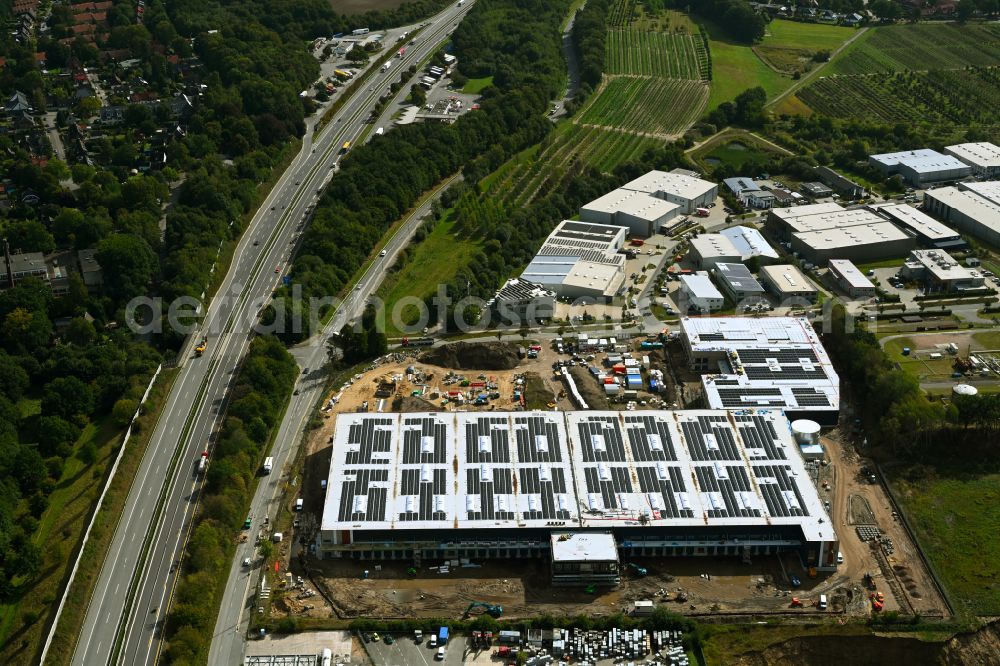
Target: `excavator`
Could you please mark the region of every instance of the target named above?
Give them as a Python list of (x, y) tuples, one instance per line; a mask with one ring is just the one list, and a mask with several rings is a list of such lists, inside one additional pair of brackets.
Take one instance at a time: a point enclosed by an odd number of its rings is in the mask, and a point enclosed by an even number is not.
[(648, 570), (644, 567), (638, 565), (630, 562), (625, 565), (627, 569), (632, 571), (637, 577), (644, 577), (648, 575)]
[(503, 613), (502, 606), (491, 604), (485, 602), (473, 601), (468, 607), (463, 615), (463, 619), (467, 619), (472, 610), (478, 607), (481, 607), (485, 609), (486, 613), (495, 618), (499, 618)]

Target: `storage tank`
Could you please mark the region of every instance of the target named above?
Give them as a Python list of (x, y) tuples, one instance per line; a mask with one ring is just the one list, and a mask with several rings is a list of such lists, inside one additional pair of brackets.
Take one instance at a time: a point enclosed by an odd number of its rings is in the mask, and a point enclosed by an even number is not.
[(819, 443), (819, 439), (821, 427), (817, 422), (806, 419), (800, 419), (792, 422), (791, 426), (793, 436), (797, 444), (802, 445), (813, 445)]
[(978, 392), (977, 388), (968, 384), (958, 384), (953, 387), (953, 396), (975, 396)]

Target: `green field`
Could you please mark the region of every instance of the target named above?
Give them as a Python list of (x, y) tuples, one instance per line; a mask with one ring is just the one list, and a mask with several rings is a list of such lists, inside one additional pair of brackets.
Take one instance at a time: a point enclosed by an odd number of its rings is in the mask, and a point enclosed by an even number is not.
[(469, 79), (463, 88), (462, 92), (468, 94), (479, 94), (485, 88), (493, 83), (493, 76), (484, 77), (475, 79)]
[(712, 78), (711, 91), (708, 102), (708, 109), (713, 109), (723, 102), (730, 101), (747, 89), (758, 86), (762, 87), (770, 98), (782, 92), (792, 84), (792, 78), (779, 73), (770, 68), (754, 53), (753, 49), (748, 46), (721, 41), (713, 38), (709, 43), (712, 56)]
[(630, 29), (609, 31), (606, 46), (606, 74), (644, 75), (657, 76), (669, 78), (703, 80), (708, 78), (708, 63), (701, 37), (697, 35), (660, 33)]
[(777, 19), (770, 23), (762, 43), (755, 46), (753, 50), (761, 59), (775, 68), (784, 72), (792, 73), (809, 69), (820, 64), (813, 61), (813, 55), (819, 52), (831, 53), (855, 33), (855, 29), (837, 26), (796, 22)]
[(995, 533), (1000, 521), (1000, 473), (970, 473), (969, 469), (979, 467), (981, 463), (966, 464), (948, 478), (938, 469), (940, 476), (912, 482), (901, 480), (894, 482), (897, 495), (926, 555), (959, 611), (976, 615), (1000, 615), (1000, 542)]
[(708, 87), (699, 81), (637, 77), (616, 77), (611, 79), (590, 106), (580, 115), (579, 122), (583, 124), (622, 129), (638, 133), (671, 134), (683, 132), (695, 121), (704, 108), (708, 95)]
[[(398, 336), (401, 332), (393, 323), (392, 311), (398, 302), (405, 297), (421, 299), (436, 292), (438, 285), (447, 283), (456, 273), (467, 265), (479, 247), (479, 241), (454, 234), (455, 219), (446, 216), (425, 239), (411, 249), (412, 254), (399, 272), (387, 275), (376, 293), (386, 304), (387, 335)], [(416, 310), (414, 306), (400, 307), (400, 317), (405, 324), (413, 323)]]

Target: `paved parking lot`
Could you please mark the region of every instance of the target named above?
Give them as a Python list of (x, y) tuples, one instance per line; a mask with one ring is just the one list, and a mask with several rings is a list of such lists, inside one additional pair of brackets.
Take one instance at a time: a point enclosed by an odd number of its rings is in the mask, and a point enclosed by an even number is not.
[(400, 637), (391, 645), (387, 645), (383, 642), (371, 642), (365, 645), (375, 666), (429, 666), (437, 664), (442, 664), (456, 666), (466, 663), (466, 652), (467, 642), (464, 637), (455, 637), (451, 639), (446, 647), (446, 658), (442, 661), (436, 661), (435, 656), (438, 648), (430, 648), (426, 639), (421, 645), (416, 644), (411, 636)]

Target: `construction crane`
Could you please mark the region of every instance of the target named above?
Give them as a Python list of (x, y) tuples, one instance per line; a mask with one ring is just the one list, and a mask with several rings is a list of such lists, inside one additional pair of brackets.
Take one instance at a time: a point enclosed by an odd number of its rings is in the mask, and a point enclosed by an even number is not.
[(478, 607), (481, 607), (485, 609), (486, 613), (495, 618), (499, 618), (503, 613), (502, 606), (483, 602), (473, 601), (468, 607), (463, 615), (463, 619), (467, 618), (470, 614), (472, 610)]

